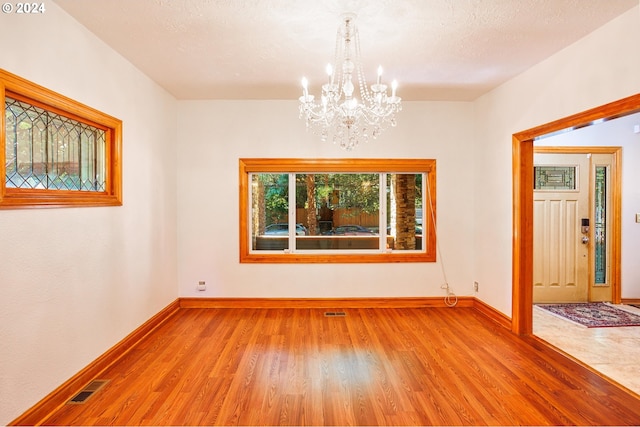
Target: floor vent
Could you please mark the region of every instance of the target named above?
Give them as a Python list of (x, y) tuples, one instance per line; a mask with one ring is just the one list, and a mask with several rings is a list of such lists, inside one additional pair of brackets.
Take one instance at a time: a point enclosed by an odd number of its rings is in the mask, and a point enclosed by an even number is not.
[(343, 312), (325, 312), (324, 315), (326, 317), (345, 317), (347, 313)]
[(77, 394), (70, 400), (67, 402), (70, 404), (82, 404), (86, 402), (91, 396), (102, 388), (109, 380), (95, 380), (90, 383), (81, 391)]

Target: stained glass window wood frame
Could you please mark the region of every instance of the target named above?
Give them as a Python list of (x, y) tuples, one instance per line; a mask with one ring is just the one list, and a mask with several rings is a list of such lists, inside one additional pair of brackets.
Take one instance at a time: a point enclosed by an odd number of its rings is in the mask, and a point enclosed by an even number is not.
[[(111, 206), (122, 206), (122, 121), (20, 77), (0, 69), (0, 100), (4, 108), (4, 114), (0, 115), (0, 177), (0, 209), (10, 209), (52, 207)], [(67, 127), (77, 127), (79, 133), (85, 133), (83, 146), (91, 146), (94, 151), (93, 155), (78, 154), (76, 168), (97, 169), (103, 172), (99, 178), (77, 184), (62, 184), (68, 177), (60, 176), (66, 172), (61, 168), (58, 172), (51, 170), (47, 172), (52, 184), (24, 184), (25, 180), (9, 181), (7, 171), (7, 153), (10, 148), (8, 140), (11, 132), (7, 123), (13, 113), (7, 110), (9, 104), (15, 109), (29, 108), (33, 114), (40, 114), (47, 117), (39, 122), (63, 121)], [(86, 138), (90, 139), (99, 134), (100, 144), (87, 143)], [(43, 124), (44, 129), (40, 129), (48, 140), (51, 130)], [(40, 148), (50, 153), (51, 148)]]

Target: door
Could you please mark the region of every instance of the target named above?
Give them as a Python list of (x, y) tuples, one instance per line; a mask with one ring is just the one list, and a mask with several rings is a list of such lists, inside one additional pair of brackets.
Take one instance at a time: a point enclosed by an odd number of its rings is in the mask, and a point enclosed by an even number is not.
[(588, 302), (589, 286), (589, 181), (590, 161), (587, 154), (579, 154), (534, 153), (534, 244), (533, 299), (535, 303), (552, 302)]
[(535, 303), (605, 301), (613, 301), (613, 285), (619, 281), (619, 253), (615, 258), (612, 254), (619, 245), (619, 233), (614, 233), (619, 227), (615, 212), (619, 210), (619, 193), (616, 182), (619, 178), (618, 159), (620, 149), (597, 147), (591, 147), (591, 153), (576, 147), (538, 147), (534, 155), (534, 272), (533, 299)]

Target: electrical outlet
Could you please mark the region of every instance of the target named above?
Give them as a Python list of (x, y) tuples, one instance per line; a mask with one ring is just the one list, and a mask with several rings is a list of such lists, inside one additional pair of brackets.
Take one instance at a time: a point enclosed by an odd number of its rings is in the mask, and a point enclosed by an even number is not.
[(478, 292), (479, 284), (477, 281), (474, 281), (473, 286), (474, 284), (474, 291), (477, 292)]
[(206, 289), (206, 282), (204, 281), (199, 281), (197, 286), (197, 290), (200, 291), (205, 291)]

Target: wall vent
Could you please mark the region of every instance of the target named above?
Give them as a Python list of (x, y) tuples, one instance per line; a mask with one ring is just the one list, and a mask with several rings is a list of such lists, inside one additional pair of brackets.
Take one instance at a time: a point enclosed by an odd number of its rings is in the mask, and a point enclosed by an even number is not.
[(326, 317), (345, 317), (347, 313), (343, 312), (325, 312), (324, 315)]
[(71, 399), (66, 403), (71, 404), (82, 404), (86, 402), (91, 396), (102, 388), (109, 380), (95, 380), (91, 382), (83, 389)]

